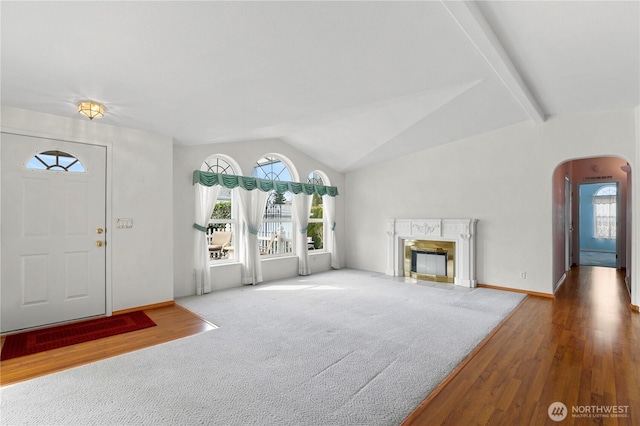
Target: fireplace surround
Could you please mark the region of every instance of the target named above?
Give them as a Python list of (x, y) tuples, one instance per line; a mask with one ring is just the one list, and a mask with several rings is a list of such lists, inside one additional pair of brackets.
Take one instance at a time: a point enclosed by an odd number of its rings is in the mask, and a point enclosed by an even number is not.
[(455, 243), (455, 262), (453, 262), (453, 284), (468, 287), (475, 287), (477, 283), (476, 275), (476, 266), (475, 247), (477, 219), (442, 219), (389, 219), (387, 223), (388, 245), (388, 260), (386, 274), (394, 276), (405, 276), (405, 240), (415, 240), (446, 241)]

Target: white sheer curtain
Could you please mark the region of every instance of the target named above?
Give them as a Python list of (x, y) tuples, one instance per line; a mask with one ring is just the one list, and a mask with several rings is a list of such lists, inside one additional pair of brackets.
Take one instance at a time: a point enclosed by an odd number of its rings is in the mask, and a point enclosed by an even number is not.
[(617, 195), (593, 195), (593, 201), (595, 212), (595, 237), (601, 239), (616, 239), (617, 207)]
[(199, 184), (194, 184), (195, 197), (194, 244), (194, 263), (196, 282), (196, 294), (200, 295), (211, 292), (211, 282), (210, 278), (208, 245), (206, 233), (206, 229), (217, 199), (220, 188), (218, 185), (209, 187)]
[(240, 202), (240, 206), (239, 210), (242, 221), (240, 228), (240, 233), (242, 244), (239, 254), (239, 260), (242, 266), (242, 284), (256, 284), (263, 281), (259, 249), (258, 238), (257, 234), (263, 220), (264, 211), (269, 193), (258, 190), (247, 191), (241, 188), (235, 188), (236, 193)]
[(298, 228), (295, 233), (296, 237), (296, 244), (299, 260), (299, 275), (309, 275), (310, 271), (308, 255), (307, 238), (307, 229), (309, 220), (311, 205), (311, 196), (303, 193), (294, 194), (293, 200), (293, 204), (295, 215), (296, 215), (295, 220)]
[(326, 219), (328, 225), (329, 231), (328, 235), (325, 236), (324, 244), (325, 250), (331, 253), (331, 267), (334, 269), (340, 269), (335, 228), (336, 228), (335, 215), (335, 197), (325, 195), (323, 198), (323, 215)]

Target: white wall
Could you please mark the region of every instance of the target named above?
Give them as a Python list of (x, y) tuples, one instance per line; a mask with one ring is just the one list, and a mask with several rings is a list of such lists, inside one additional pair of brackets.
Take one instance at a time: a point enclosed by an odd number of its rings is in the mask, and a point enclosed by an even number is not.
[[(526, 122), (430, 149), (398, 159), (347, 173), (345, 179), (347, 192), (345, 212), (347, 267), (383, 272), (387, 257), (385, 220), (391, 218), (478, 218), (477, 261), (477, 277), (479, 283), (552, 294), (553, 279), (552, 262), (552, 179), (555, 167), (569, 159), (599, 156), (618, 156), (628, 160), (634, 168), (636, 138), (633, 111), (625, 110), (598, 114), (552, 117), (540, 125)], [(526, 279), (518, 278), (521, 271), (526, 272)]]
[[(344, 175), (334, 171), (325, 165), (298, 151), (280, 139), (264, 140), (191, 146), (175, 145), (174, 150), (174, 180), (173, 184), (174, 200), (174, 293), (175, 297), (195, 294), (195, 284), (193, 280), (193, 251), (194, 192), (192, 184), (192, 174), (194, 170), (199, 170), (204, 160), (214, 154), (221, 154), (231, 157), (239, 164), (243, 175), (251, 175), (254, 163), (266, 154), (278, 153), (285, 156), (295, 165), (301, 181), (305, 181), (309, 173), (315, 170), (320, 170), (326, 173), (332, 186), (337, 186), (340, 193), (336, 200), (337, 232), (338, 244), (342, 247), (344, 243), (342, 228), (344, 213), (345, 192), (344, 187)], [(263, 277), (265, 281), (297, 275), (297, 258), (263, 260)], [(214, 290), (241, 285), (240, 269), (236, 263), (229, 265), (217, 265), (212, 267), (212, 286)], [(310, 263), (313, 273), (331, 268), (323, 255), (313, 254)], [(340, 265), (344, 265), (344, 252)]]
[[(107, 146), (108, 193), (107, 235), (108, 265), (107, 278), (111, 287), (111, 309), (115, 311), (173, 300), (173, 248), (172, 139), (162, 135), (106, 125), (80, 118), (63, 117), (2, 106), (1, 129), (22, 134), (77, 142), (92, 143)], [(133, 218), (134, 227), (130, 229), (115, 229), (116, 218)], [(75, 114), (72, 108), (69, 114)]]

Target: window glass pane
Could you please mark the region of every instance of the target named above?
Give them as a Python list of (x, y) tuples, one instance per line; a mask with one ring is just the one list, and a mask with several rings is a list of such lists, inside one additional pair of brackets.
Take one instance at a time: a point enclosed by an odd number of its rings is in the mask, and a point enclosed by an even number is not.
[[(236, 219), (234, 216), (232, 189), (224, 187), (220, 187), (217, 200), (208, 225), (207, 234), (210, 256), (211, 261), (219, 262), (232, 260), (235, 258), (236, 234)], [(214, 155), (204, 161), (201, 166), (201, 171), (222, 174), (236, 174), (231, 164), (224, 159)]]
[[(313, 194), (312, 198), (309, 223), (307, 228), (308, 248), (310, 250), (314, 250), (323, 249), (324, 228), (323, 213), (323, 198), (317, 194)], [(323, 178), (318, 174), (312, 171), (307, 178), (307, 183), (318, 185), (324, 185)]]
[(323, 249), (324, 231), (324, 222), (312, 222), (310, 221), (307, 228), (308, 249), (315, 249), (313, 250)]
[(293, 253), (292, 230), (292, 222), (290, 221), (269, 220), (264, 222), (261, 226), (258, 233), (258, 242), (261, 255), (280, 255)]
[(35, 157), (31, 158), (33, 159), (30, 159), (26, 166), (27, 168), (32, 169), (46, 169), (46, 165), (44, 164)]
[(70, 166), (68, 169), (69, 172), (85, 172), (85, 170), (81, 163), (78, 161)]
[(262, 157), (254, 166), (252, 176), (264, 179), (279, 181), (291, 181), (291, 175), (289, 170), (283, 162), (276, 157)]
[(308, 176), (307, 183), (308, 183), (316, 185), (324, 185), (323, 181), (321, 176), (314, 172), (313, 172)]
[(593, 203), (595, 219), (595, 238), (600, 239), (616, 239), (616, 232), (617, 212), (616, 197), (617, 189), (615, 185), (608, 185), (598, 189), (598, 190), (593, 197)]
[(41, 153), (37, 155), (45, 164), (50, 165), (56, 165), (57, 163), (56, 158), (54, 155), (44, 154), (46, 153)]
[(59, 156), (58, 159), (58, 164), (64, 168), (68, 168), (70, 164), (77, 162), (77, 161), (75, 158), (63, 156)]
[[(273, 189), (269, 194), (265, 208), (264, 216), (264, 221), (259, 231), (258, 236), (260, 247), (260, 253), (264, 255), (280, 255), (293, 253), (292, 234), (293, 221), (292, 212), (292, 194), (288, 191), (284, 193), (279, 193)], [(275, 156), (264, 157), (257, 161), (252, 172), (253, 177), (276, 181), (292, 181), (291, 174), (285, 163)]]
[(70, 154), (62, 151), (46, 151), (38, 154), (28, 161), (25, 168), (34, 169), (59, 171), (76, 172), (81, 173), (86, 171), (84, 167), (77, 158)]
[[(312, 199), (311, 210), (310, 215), (310, 219), (319, 219), (323, 218), (322, 197), (317, 194), (313, 194)], [(318, 185), (324, 185), (322, 178), (319, 174), (313, 172), (309, 174), (307, 179), (307, 183)]]
[(211, 219), (225, 219), (227, 220), (232, 219), (232, 204), (230, 199), (223, 199), (219, 196), (217, 200), (216, 204), (212, 213)]
[(204, 161), (201, 167), (201, 171), (223, 174), (235, 174), (233, 169), (231, 165), (225, 160), (221, 158), (213, 156)]
[(595, 196), (613, 195), (617, 195), (617, 191), (616, 186), (612, 185), (610, 185), (599, 189), (596, 193)]

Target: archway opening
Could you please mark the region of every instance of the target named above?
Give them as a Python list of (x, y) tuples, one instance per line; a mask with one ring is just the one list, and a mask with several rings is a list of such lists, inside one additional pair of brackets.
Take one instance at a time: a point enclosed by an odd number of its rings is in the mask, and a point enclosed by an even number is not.
[(607, 253), (613, 260), (608, 266), (624, 270), (630, 284), (631, 264), (631, 202), (629, 204), (631, 183), (631, 170), (627, 161), (621, 158), (612, 156), (603, 156), (568, 160), (558, 165), (553, 174), (553, 266), (554, 292), (563, 281), (566, 273), (572, 267), (590, 264), (586, 259), (587, 252), (598, 253)]

